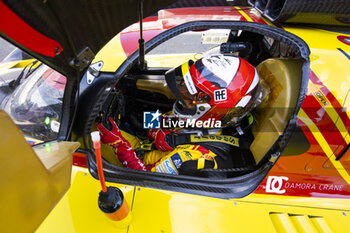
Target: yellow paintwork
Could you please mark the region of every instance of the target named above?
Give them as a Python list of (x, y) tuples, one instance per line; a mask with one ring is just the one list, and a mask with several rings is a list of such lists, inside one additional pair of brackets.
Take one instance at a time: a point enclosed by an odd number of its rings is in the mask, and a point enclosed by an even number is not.
[(347, 183), (350, 184), (350, 176), (348, 172), (345, 169), (341, 162), (336, 160), (336, 157), (334, 156), (333, 151), (330, 147), (325, 138), (314, 123), (309, 119), (307, 115), (303, 110), (301, 108), (298, 114), (298, 118), (306, 124), (309, 128), (315, 138), (318, 142), (324, 152), (335, 168), (337, 168), (338, 172)]
[[(350, 46), (338, 41), (337, 36), (348, 36), (348, 35), (340, 33), (331, 32), (319, 29), (299, 28), (286, 27), (284, 29), (302, 38), (309, 46), (311, 52), (310, 57), (311, 62), (310, 67), (316, 75), (346, 109), (350, 109), (350, 100), (345, 101), (347, 93), (350, 89), (350, 74), (349, 72), (350, 60), (336, 48), (339, 48), (350, 54)], [(350, 112), (347, 111), (348, 116), (350, 116)]]
[[(339, 109), (335, 109), (330, 103), (331, 103), (325, 95), (323, 95), (323, 97), (327, 104), (324, 108), (327, 113), (333, 122), (337, 127), (339, 131), (342, 135), (348, 145), (350, 142), (350, 137), (347, 136), (347, 131), (346, 126), (345, 126), (343, 121), (339, 120), (339, 115), (337, 111), (339, 111)], [(308, 88), (308, 94), (312, 94), (315, 95), (315, 93), (322, 93), (322, 91), (320, 89), (321, 86), (313, 83), (310, 80)], [(321, 102), (316, 98), (320, 103), (322, 107), (325, 104)]]
[(176, 67), (184, 63), (189, 60), (191, 60), (195, 61), (203, 57), (203, 54), (199, 53), (195, 54), (189, 53), (184, 54), (178, 53), (180, 54), (163, 55), (165, 54), (157, 55), (146, 55), (145, 58), (149, 67), (153, 67), (170, 68)]
[(72, 164), (72, 156), (74, 152), (80, 145), (78, 142), (48, 142), (42, 145), (34, 147), (29, 146), (21, 133), (8, 115), (2, 110), (0, 110), (0, 149), (0, 165), (1, 177), (0, 188), (1, 192), (0, 203), (1, 208), (0, 215), (0, 232), (32, 232), (45, 218), (52, 208), (60, 199), (63, 194), (69, 189)]
[[(98, 195), (101, 190), (100, 184), (98, 180), (94, 179), (86, 169), (75, 167), (73, 167), (72, 176), (71, 187), (44, 222), (38, 229), (37, 232), (48, 232), (52, 233), (57, 232), (59, 233), (64, 232), (126, 232), (126, 229), (120, 228), (121, 226), (107, 218), (100, 210), (97, 205)], [(113, 184), (122, 190), (125, 198), (131, 208), (134, 190), (133, 186), (117, 185)], [(108, 183), (107, 182), (107, 186), (113, 185)]]
[(120, 36), (119, 34), (116, 36), (111, 40), (98, 52), (96, 56), (92, 62), (92, 64), (96, 62), (103, 61), (104, 63), (100, 71), (107, 72), (114, 72), (125, 60), (127, 58), (120, 41)]
[(270, 215), (271, 219), (274, 223), (276, 231), (282, 233), (297, 233), (297, 231), (293, 225), (293, 224), (289, 218), (288, 214), (282, 213), (273, 213), (271, 214)]
[[(120, 224), (111, 221), (98, 209), (97, 202), (98, 194), (101, 188), (99, 182), (90, 175), (87, 169), (73, 167), (72, 180), (72, 186), (56, 207), (39, 228), (36, 232), (316, 232), (350, 232), (350, 199), (332, 198), (313, 198), (255, 194), (251, 194), (245, 198), (227, 200), (132, 186), (127, 186), (120, 184), (107, 184), (121, 188), (132, 211), (132, 221), (129, 228), (121, 228)], [(286, 30), (298, 35), (308, 43), (311, 49), (311, 68), (320, 79), (342, 104), (350, 87), (350, 78), (346, 69), (343, 65), (349, 62), (345, 56), (335, 48), (340, 48), (350, 54), (350, 47), (338, 41), (336, 37), (341, 34), (315, 29), (311, 30), (304, 28), (287, 28)], [(93, 62), (104, 60), (102, 71), (114, 72), (126, 58), (120, 43), (118, 35), (100, 51)], [(178, 59), (169, 65), (155, 56), (147, 56), (148, 65), (167, 67), (182, 64), (182, 58)], [(350, 178), (347, 173), (343, 173), (343, 177), (349, 182)], [(345, 101), (345, 108), (349, 105), (349, 101)], [(299, 117), (303, 118), (302, 111)], [(318, 138), (322, 144), (322, 138)], [(332, 154), (327, 148), (328, 154)]]
[[(132, 211), (132, 221), (129, 227), (129, 231), (125, 228), (120, 228), (117, 223), (111, 221), (98, 209), (97, 202), (98, 194), (101, 189), (99, 182), (90, 175), (86, 169), (73, 167), (72, 180), (72, 186), (52, 212), (38, 229), (36, 232), (147, 232), (247, 232), (282, 232), (286, 225), (279, 225), (279, 221), (285, 221), (290, 222), (292, 228), (301, 229), (318, 229), (319, 225), (326, 224), (323, 228), (331, 228), (333, 232), (350, 232), (350, 210), (350, 199), (306, 198), (270, 195), (252, 194), (244, 198), (227, 200), (167, 191), (116, 184), (107, 184), (121, 188)], [(281, 227), (281, 231), (276, 230)]]
[[(347, 96), (350, 89), (350, 73), (348, 68), (350, 65), (350, 60), (342, 53), (338, 49), (338, 47), (350, 55), (350, 46), (341, 42), (336, 38), (339, 36), (349, 36), (345, 34), (316, 29), (311, 30), (308, 28), (293, 28), (285, 27), (286, 30), (300, 37), (309, 45), (311, 53), (310, 56), (310, 67), (312, 70), (320, 80), (332, 93), (346, 111), (347, 115), (350, 116), (350, 101)], [(331, 165), (335, 167), (347, 183), (350, 184), (350, 176), (341, 162), (337, 161), (333, 152), (326, 140), (315, 124), (314, 125), (302, 109), (299, 113), (298, 117), (307, 124), (315, 138), (319, 143), (328, 158), (324, 165), (327, 166)], [(328, 105), (324, 107), (325, 110), (338, 129), (347, 144), (350, 143), (350, 137), (346, 128), (342, 120), (339, 120), (339, 116), (337, 112), (339, 109), (335, 108), (324, 94), (324, 99), (326, 100)], [(315, 92), (320, 91), (320, 86), (315, 84), (310, 79), (308, 87), (308, 93), (314, 94)]]
[[(350, 36), (345, 34), (327, 31), (319, 29), (303, 27), (286, 27), (282, 28), (302, 38), (308, 45), (310, 49), (310, 67), (312, 70), (322, 82), (333, 94), (345, 108), (349, 109), (350, 104), (349, 100), (345, 101), (346, 96), (350, 88), (350, 74), (347, 68), (350, 60), (336, 48), (339, 48), (348, 53), (350, 53), (350, 46), (338, 41), (337, 36)], [(254, 21), (243, 11), (238, 7), (236, 7), (245, 19), (250, 22)], [(263, 17), (262, 18), (265, 23), (271, 26), (275, 26)], [(348, 116), (350, 115), (350, 111), (347, 111)]]
[(133, 208), (134, 219), (134, 223), (132, 227), (136, 232), (233, 232), (275, 232), (274, 225), (270, 219), (270, 213), (284, 213), (304, 215), (323, 216), (330, 222), (339, 224), (334, 229), (339, 232), (344, 232), (345, 229), (350, 230), (347, 222), (349, 217), (342, 215), (342, 211), (316, 209), (312, 208), (307, 208), (306, 199), (304, 199), (303, 206), (289, 206), (281, 203), (276, 205), (264, 203), (264, 195), (256, 195), (256, 198), (248, 198), (225, 200), (171, 192), (165, 191), (157, 191), (152, 189), (143, 188), (135, 192), (134, 209)]

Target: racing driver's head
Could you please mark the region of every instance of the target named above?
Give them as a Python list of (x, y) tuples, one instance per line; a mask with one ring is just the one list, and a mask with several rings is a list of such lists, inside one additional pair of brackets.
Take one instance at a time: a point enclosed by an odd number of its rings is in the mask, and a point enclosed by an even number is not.
[(177, 98), (173, 108), (173, 113), (180, 118), (188, 119), (205, 120), (210, 119), (221, 120), (221, 126), (224, 127), (237, 124), (244, 116), (261, 103), (266, 95), (263, 87), (260, 83), (259, 76), (255, 68), (242, 58), (228, 55), (211, 55), (200, 59), (195, 62), (191, 60), (181, 65), (166, 72), (165, 76), (167, 84), (170, 89)]

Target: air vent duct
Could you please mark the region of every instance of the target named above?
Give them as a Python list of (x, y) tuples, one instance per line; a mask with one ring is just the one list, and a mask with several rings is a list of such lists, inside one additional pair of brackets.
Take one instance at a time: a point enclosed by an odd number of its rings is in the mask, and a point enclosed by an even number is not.
[(312, 24), (333, 25), (350, 26), (350, 1), (346, 0), (326, 0), (322, 1), (316, 0), (264, 0), (249, 0), (248, 3), (253, 6), (261, 13), (266, 17), (273, 22), (278, 23), (295, 23)]
[(334, 232), (330, 226), (327, 222), (324, 217), (320, 216), (313, 216), (298, 214), (276, 213), (270, 213), (270, 217), (273, 224), (275, 228), (277, 233), (288, 232), (293, 232), (297, 233), (301, 232), (318, 233), (330, 233)]

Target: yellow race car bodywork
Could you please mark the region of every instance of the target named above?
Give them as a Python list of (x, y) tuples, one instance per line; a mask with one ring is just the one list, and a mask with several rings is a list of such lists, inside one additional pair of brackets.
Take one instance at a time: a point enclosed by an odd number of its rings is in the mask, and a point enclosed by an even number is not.
[(91, 177), (87, 169), (73, 167), (71, 187), (50, 214), (40, 226), (36, 232), (163, 232), (350, 232), (349, 220), (350, 214), (350, 199), (324, 198), (314, 198), (270, 195), (266, 194), (252, 194), (243, 198), (227, 200), (146, 188), (110, 183), (106, 185), (119, 187), (123, 192), (127, 202), (132, 211), (132, 219), (130, 225), (126, 227), (123, 222), (114, 222), (108, 219), (99, 209), (97, 203), (97, 196), (101, 189), (98, 180)]
[[(298, 117), (304, 128), (310, 130), (309, 136), (314, 138), (313, 146), (321, 147), (326, 167), (334, 169), (329, 174), (334, 180), (322, 182), (322, 178), (312, 174), (315, 170), (323, 172), (325, 168), (309, 161), (305, 162), (305, 168), (299, 168), (301, 159), (291, 156), (281, 157), (267, 177), (272, 177), (286, 192), (282, 195), (268, 191), (266, 178), (254, 192), (245, 197), (234, 199), (223, 199), (135, 186), (113, 183), (106, 184), (117, 187), (122, 190), (131, 211), (128, 221), (113, 222), (98, 208), (97, 201), (98, 194), (101, 190), (99, 181), (92, 177), (88, 169), (78, 165), (72, 167), (71, 180), (71, 187), (37, 229), (36, 232), (350, 232), (349, 218), (350, 214), (350, 200), (346, 189), (350, 186), (349, 163), (349, 152), (340, 160), (336, 160), (329, 138), (324, 136), (319, 128), (309, 117), (306, 108), (301, 108)], [(342, 42), (337, 38), (346, 34), (304, 27), (287, 27), (283, 29), (301, 37), (310, 47), (311, 70), (319, 79), (320, 83), (310, 80), (308, 87), (308, 96), (313, 96), (323, 107), (347, 144), (350, 143), (347, 127), (344, 122), (339, 120), (339, 113), (333, 104), (334, 102), (324, 88), (327, 87), (331, 94), (346, 108), (350, 102), (346, 100), (349, 89), (349, 71), (343, 66), (350, 63), (350, 58), (346, 56), (350, 51), (350, 47)], [(128, 58), (119, 33), (98, 53), (92, 63), (103, 61), (101, 72), (114, 72)], [(177, 54), (179, 55), (145, 56), (149, 66), (166, 67), (172, 67), (189, 59), (200, 58), (195, 54)], [(285, 167), (293, 167), (302, 170), (294, 173), (292, 169), (288, 178), (296, 177), (298, 181), (280, 183), (284, 179), (277, 181), (277, 177), (285, 177), (282, 172)], [(252, 12), (236, 8), (240, 15), (238, 20), (251, 21), (256, 21)], [(14, 219), (6, 223), (10, 225), (16, 225), (19, 219)], [(26, 213), (30, 213), (30, 205), (21, 207)], [(270, 24), (268, 20), (258, 19), (266, 24)], [(339, 184), (333, 181), (339, 179)], [(345, 114), (350, 117), (349, 111)], [(319, 184), (314, 184), (310, 180)]]
[[(119, 222), (112, 222), (99, 210), (96, 203), (97, 195), (100, 190), (99, 182), (91, 177), (86, 169), (73, 166), (72, 181), (72, 186), (57, 206), (38, 229), (38, 232), (113, 232), (254, 232), (350, 232), (349, 217), (350, 211), (350, 199), (340, 197), (310, 197), (267, 194), (251, 194), (243, 198), (227, 200), (194, 195), (112, 183), (107, 185), (119, 187), (124, 193), (129, 206), (132, 211), (132, 223), (127, 227)], [(349, 77), (349, 71), (343, 65), (349, 63), (349, 59), (333, 48), (339, 48), (349, 52), (349, 47), (337, 39), (338, 35), (347, 35), (323, 30), (304, 28), (287, 27), (283, 29), (297, 35), (307, 42), (311, 50), (311, 69), (330, 90), (339, 90), (333, 95), (347, 106), (350, 101), (345, 101), (349, 88), (349, 83), (343, 83), (344, 77)], [(103, 60), (104, 65), (101, 71), (113, 72), (128, 57), (123, 53), (119, 34), (98, 53), (93, 63)], [(350, 184), (350, 178), (347, 170), (343, 168), (340, 162), (335, 160), (325, 138), (316, 130), (313, 134), (343, 178)], [(193, 55), (185, 55), (179, 58), (162, 56), (162, 60), (155, 56), (146, 56), (147, 63), (160, 65), (160, 61), (171, 60), (175, 63), (163, 62), (171, 67), (193, 57)], [(341, 122), (337, 121), (337, 112), (331, 108), (325, 108), (333, 118), (339, 128), (345, 127)], [(319, 92), (319, 87), (310, 81), (309, 92)], [(248, 21), (252, 20), (246, 13), (240, 12)], [(345, 140), (350, 141), (348, 134), (343, 133)], [(299, 118), (305, 119), (304, 112), (300, 112)], [(309, 128), (316, 127), (311, 121)]]

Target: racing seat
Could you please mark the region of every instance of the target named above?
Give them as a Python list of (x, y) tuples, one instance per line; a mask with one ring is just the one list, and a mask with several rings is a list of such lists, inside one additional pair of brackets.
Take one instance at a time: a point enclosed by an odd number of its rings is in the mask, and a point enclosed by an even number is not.
[(264, 107), (258, 108), (255, 112), (255, 122), (252, 127), (252, 131), (254, 136), (254, 140), (250, 146), (251, 151), (257, 164), (263, 159), (265, 155), (283, 132), (296, 106), (296, 104), (299, 93), (302, 71), (302, 61), (293, 59), (283, 59), (271, 58), (262, 62), (256, 67), (260, 77), (268, 83), (270, 87), (270, 93), (268, 101)]

